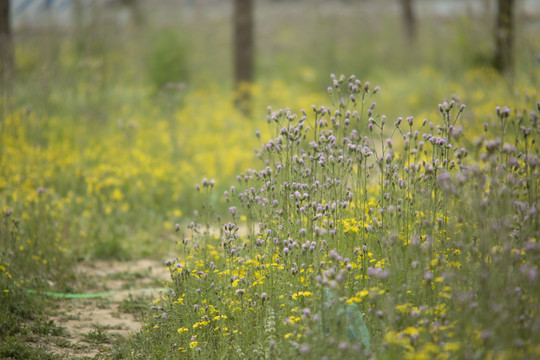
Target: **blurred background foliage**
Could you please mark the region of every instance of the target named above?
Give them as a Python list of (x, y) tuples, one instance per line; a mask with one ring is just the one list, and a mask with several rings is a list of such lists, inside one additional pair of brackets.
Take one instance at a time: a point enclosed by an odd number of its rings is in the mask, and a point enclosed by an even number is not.
[[(236, 174), (258, 164), (252, 150), (260, 145), (254, 131), (262, 129), (263, 139), (270, 138), (265, 120), (268, 105), (275, 109), (289, 107), (294, 112), (330, 101), (326, 93), (330, 73), (352, 75), (383, 88), (376, 108), (390, 118), (413, 115), (418, 118), (433, 118), (440, 102), (454, 97), (469, 106), (463, 119), (479, 130), (497, 105), (517, 106), (537, 96), (540, 67), (540, 11), (535, 1), (521, 1), (516, 4), (515, 69), (513, 76), (500, 75), (493, 69), (495, 1), (415, 1), (416, 37), (412, 42), (407, 38), (398, 1), (254, 1), (255, 81), (250, 88), (253, 111), (247, 115), (234, 107), (233, 74), (232, 1), (21, 1), (11, 1), (14, 56), (14, 79), (8, 95), (1, 97), (0, 206), (27, 222), (42, 222), (40, 215), (30, 208), (38, 190), (47, 194), (47, 206), (57, 209), (51, 227), (63, 249), (77, 258), (106, 257), (122, 258), (167, 252), (172, 224), (187, 221), (201, 202), (192, 187), (204, 177), (217, 178), (218, 195), (234, 183)], [(226, 208), (226, 202), (216, 198), (218, 208)], [(51, 237), (50, 233), (41, 231), (39, 236)]]

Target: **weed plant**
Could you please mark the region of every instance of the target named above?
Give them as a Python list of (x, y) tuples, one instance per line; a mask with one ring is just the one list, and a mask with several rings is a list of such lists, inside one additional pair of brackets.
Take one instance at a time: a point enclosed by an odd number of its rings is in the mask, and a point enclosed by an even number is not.
[(170, 289), (153, 303), (152, 314), (132, 344), (143, 358), (330, 358), (531, 358), (540, 355), (539, 275), (538, 152), (538, 121), (540, 102), (526, 101), (521, 108), (497, 107), (495, 121), (485, 124), (480, 133), (470, 133), (462, 121), (466, 106), (450, 99), (438, 105), (438, 117), (429, 119), (402, 118), (390, 119), (379, 111), (374, 98), (379, 88), (352, 77), (332, 77), (331, 106), (315, 106), (297, 115), (288, 110), (268, 110), (267, 121), (273, 128), (272, 136), (257, 152), (263, 166), (243, 172), (223, 195), (230, 206), (227, 214), (218, 215), (212, 203), (215, 181), (206, 179), (196, 187), (204, 203), (188, 226), (177, 225), (179, 256), (165, 262), (171, 274)]

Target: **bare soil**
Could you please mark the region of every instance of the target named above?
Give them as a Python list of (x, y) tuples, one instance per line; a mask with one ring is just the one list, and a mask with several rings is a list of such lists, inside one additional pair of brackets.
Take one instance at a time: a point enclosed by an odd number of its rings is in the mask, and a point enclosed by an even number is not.
[(169, 274), (162, 262), (151, 260), (138, 260), (127, 262), (112, 262), (100, 261), (80, 264), (77, 269), (79, 276), (83, 281), (82, 287), (86, 294), (106, 293), (99, 297), (64, 299), (58, 301), (58, 307), (51, 318), (56, 326), (61, 328), (62, 335), (55, 337), (45, 346), (63, 359), (98, 359), (105, 358), (117, 340), (136, 332), (141, 328), (140, 316), (147, 310), (154, 300), (160, 296), (159, 290), (169, 278)]

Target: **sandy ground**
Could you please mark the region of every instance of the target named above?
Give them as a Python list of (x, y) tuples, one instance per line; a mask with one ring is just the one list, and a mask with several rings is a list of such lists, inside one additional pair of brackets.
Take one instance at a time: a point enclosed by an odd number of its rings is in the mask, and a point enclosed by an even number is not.
[(51, 318), (58, 327), (64, 328), (64, 336), (55, 337), (47, 346), (62, 359), (94, 359), (105, 358), (116, 340), (121, 337), (126, 337), (140, 329), (142, 324), (138, 320), (142, 312), (148, 309), (154, 299), (159, 298), (159, 291), (141, 291), (147, 289), (155, 289), (163, 287), (163, 282), (169, 280), (169, 274), (162, 262), (147, 260), (139, 260), (128, 262), (110, 262), (100, 261), (79, 265), (77, 270), (84, 281), (83, 288), (87, 294), (107, 292), (114, 292), (114, 294), (95, 298), (69, 299), (63, 299), (58, 302), (58, 307)]

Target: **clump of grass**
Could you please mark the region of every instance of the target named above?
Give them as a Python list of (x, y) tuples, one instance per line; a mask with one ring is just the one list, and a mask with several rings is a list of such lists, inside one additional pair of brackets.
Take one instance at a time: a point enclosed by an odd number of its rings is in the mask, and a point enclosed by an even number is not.
[(438, 106), (438, 117), (419, 120), (412, 117), (389, 119), (379, 111), (373, 97), (380, 89), (358, 79), (332, 76), (331, 106), (315, 106), (297, 116), (289, 110), (268, 111), (267, 122), (273, 125), (273, 135), (257, 152), (263, 167), (246, 171), (223, 193), (230, 210), (218, 216), (212, 204), (215, 181), (204, 180), (197, 188), (204, 204), (187, 227), (177, 225), (179, 257), (166, 262), (171, 275), (170, 291), (155, 301), (143, 331), (137, 337), (144, 345), (133, 344), (141, 356), (265, 358), (347, 358), (352, 356), (393, 358), (498, 356), (529, 357), (538, 353), (540, 319), (537, 306), (540, 299), (538, 272), (538, 125), (540, 105), (525, 99), (522, 109), (496, 108), (493, 124), (485, 123), (483, 133), (470, 133), (461, 119), (466, 107), (451, 98)]
[(135, 297), (130, 294), (127, 299), (124, 299), (118, 307), (118, 311), (125, 313), (136, 315), (140, 315), (145, 314), (148, 310), (148, 305), (149, 301), (148, 297), (143, 296), (139, 296)]
[(37, 321), (30, 325), (29, 329), (33, 332), (39, 335), (44, 336), (48, 335), (57, 336), (63, 336), (67, 335), (67, 331), (64, 327), (60, 327), (55, 324), (53, 319), (48, 321)]
[(36, 359), (49, 360), (53, 360), (57, 358), (56, 356), (39, 347), (26, 344), (22, 344), (16, 341), (12, 338), (10, 338), (5, 341), (0, 342), (0, 357), (3, 359), (17, 360)]
[(87, 342), (99, 344), (112, 343), (112, 340), (106, 332), (100, 327), (97, 328), (93, 330), (91, 330), (86, 334), (82, 334), (82, 337), (86, 339)]

